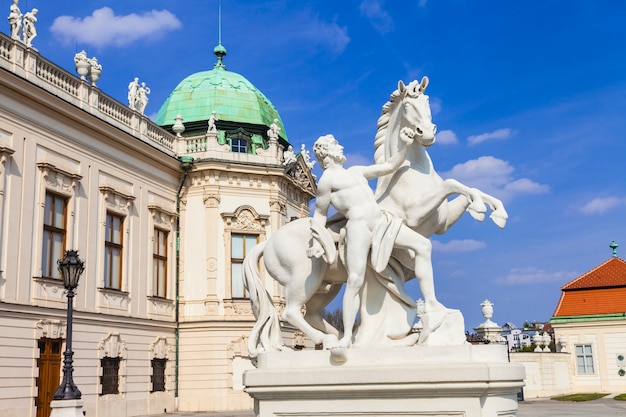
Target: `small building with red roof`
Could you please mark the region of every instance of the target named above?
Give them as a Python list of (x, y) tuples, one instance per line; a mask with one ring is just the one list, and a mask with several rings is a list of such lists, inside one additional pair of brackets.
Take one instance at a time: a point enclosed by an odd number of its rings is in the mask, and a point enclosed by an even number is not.
[(561, 289), (561, 296), (550, 323), (553, 327), (558, 351), (571, 354), (570, 377), (572, 392), (626, 392), (626, 261), (617, 256), (617, 245), (614, 241), (610, 246), (613, 251), (613, 256), (601, 264), (564, 285)]

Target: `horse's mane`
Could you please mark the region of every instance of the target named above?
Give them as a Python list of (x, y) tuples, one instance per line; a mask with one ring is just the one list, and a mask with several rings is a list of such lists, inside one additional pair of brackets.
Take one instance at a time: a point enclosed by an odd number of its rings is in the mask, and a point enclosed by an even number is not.
[(391, 116), (391, 112), (396, 104), (402, 99), (403, 94), (397, 88), (391, 95), (389, 101), (382, 106), (382, 112), (377, 122), (377, 132), (375, 136), (374, 147), (375, 151), (374, 156), (374, 160), (376, 164), (384, 162), (387, 158), (385, 147), (387, 130)]

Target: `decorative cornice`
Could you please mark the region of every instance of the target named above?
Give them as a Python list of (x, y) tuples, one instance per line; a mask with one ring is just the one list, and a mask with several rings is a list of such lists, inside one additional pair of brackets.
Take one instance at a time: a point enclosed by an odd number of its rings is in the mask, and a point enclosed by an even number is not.
[(105, 203), (108, 208), (113, 210), (124, 214), (128, 214), (128, 210), (132, 202), (132, 201), (136, 200), (134, 196), (125, 194), (116, 190), (109, 186), (104, 185), (99, 187), (99, 188), (103, 195)]

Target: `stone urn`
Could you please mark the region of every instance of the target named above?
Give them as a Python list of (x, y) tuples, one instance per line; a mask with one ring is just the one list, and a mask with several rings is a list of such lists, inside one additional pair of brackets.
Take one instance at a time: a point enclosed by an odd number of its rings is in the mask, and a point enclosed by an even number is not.
[(92, 83), (93, 86), (96, 86), (96, 83), (99, 79), (101, 75), (102, 71), (101, 69), (92, 67), (89, 72), (89, 78)]
[(88, 75), (90, 71), (90, 64), (91, 63), (82, 61), (83, 62), (77, 62), (76, 65), (76, 71), (82, 80), (86, 80), (86, 78)]
[(493, 315), (493, 303), (492, 303), (487, 299), (482, 302), (481, 304), (481, 311), (486, 320), (489, 322)]
[(536, 345), (534, 352), (542, 352), (543, 338), (541, 334), (537, 331), (536, 331), (532, 338), (533, 343)]

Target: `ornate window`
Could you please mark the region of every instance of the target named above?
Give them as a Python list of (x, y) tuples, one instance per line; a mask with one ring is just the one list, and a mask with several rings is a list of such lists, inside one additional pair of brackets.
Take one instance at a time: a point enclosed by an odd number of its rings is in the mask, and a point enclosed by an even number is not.
[(241, 206), (233, 213), (221, 213), (225, 223), (225, 233), (224, 238), (226, 253), (226, 259), (229, 260), (227, 267), (227, 276), (231, 276), (230, 283), (230, 297), (234, 299), (247, 297), (243, 283), (243, 261), (245, 257), (258, 242), (265, 240), (265, 225), (270, 216), (264, 216), (257, 214), (253, 207), (247, 206)]
[(167, 259), (168, 255), (167, 250), (169, 232), (156, 228), (154, 229), (153, 246), (153, 283), (154, 297), (167, 298)]
[(64, 196), (47, 191), (45, 197), (43, 227), (42, 252), (42, 277), (60, 279), (60, 274), (56, 266), (57, 260), (62, 258), (66, 245), (67, 205), (68, 199)]
[(151, 374), (150, 378), (151, 384), (151, 392), (161, 392), (166, 391), (166, 387), (168, 378), (167, 366), (168, 360), (168, 355), (171, 350), (171, 347), (168, 343), (166, 337), (160, 336), (155, 339), (150, 345), (149, 347), (151, 359)]
[(243, 275), (243, 261), (247, 255), (258, 242), (258, 235), (240, 234), (231, 234), (231, 288), (232, 298), (249, 298), (244, 284)]
[[(38, 206), (41, 225), (37, 234), (38, 245), (41, 249), (41, 257), (33, 259), (35, 270), (35, 276), (46, 278), (60, 279), (56, 266), (56, 261), (62, 257), (65, 249), (73, 246), (72, 238), (73, 234), (76, 202), (75, 192), (81, 178), (80, 175), (62, 169), (49, 162), (39, 162), (37, 165), (41, 172), (42, 185), (39, 191)], [(73, 165), (66, 161), (61, 161), (68, 165)], [(73, 170), (78, 168), (72, 166)]]
[(594, 374), (593, 355), (592, 344), (581, 344), (575, 346), (576, 357), (577, 371), (578, 374)]
[(125, 384), (126, 368), (127, 352), (126, 345), (124, 341), (117, 332), (111, 332), (99, 342), (98, 347), (101, 365), (99, 378), (101, 386), (101, 391), (100, 395), (107, 395), (124, 393), (126, 388)]
[(152, 387), (151, 392), (165, 391), (165, 372), (167, 361), (165, 358), (152, 358), (151, 363), (152, 370), (151, 381)]
[(111, 212), (106, 212), (105, 235), (104, 275), (104, 288), (122, 290), (122, 277), (123, 229), (124, 218)]
[(102, 388), (101, 395), (115, 394), (119, 394), (119, 376), (120, 358), (118, 357), (113, 358), (109, 357), (105, 357), (101, 359), (102, 374), (100, 378), (101, 388)]

